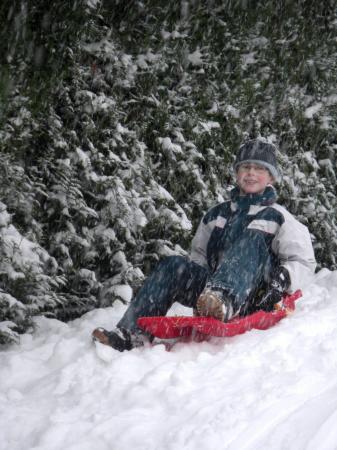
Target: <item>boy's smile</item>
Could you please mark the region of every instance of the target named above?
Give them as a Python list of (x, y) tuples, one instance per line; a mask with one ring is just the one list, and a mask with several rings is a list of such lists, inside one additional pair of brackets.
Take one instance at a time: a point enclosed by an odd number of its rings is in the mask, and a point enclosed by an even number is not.
[(261, 165), (250, 163), (243, 163), (239, 165), (237, 172), (237, 183), (242, 193), (247, 194), (251, 194), (262, 193), (265, 189), (268, 184), (273, 184), (274, 180), (267, 168)]

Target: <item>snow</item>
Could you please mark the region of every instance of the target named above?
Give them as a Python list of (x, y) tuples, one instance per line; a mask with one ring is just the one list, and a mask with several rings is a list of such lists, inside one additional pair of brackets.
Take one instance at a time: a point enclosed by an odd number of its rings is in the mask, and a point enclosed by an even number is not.
[(111, 291), (115, 297), (117, 297), (123, 299), (124, 302), (130, 302), (132, 297), (132, 290), (130, 286), (128, 285), (115, 285), (111, 287)]
[(158, 142), (161, 146), (164, 151), (172, 152), (178, 154), (182, 154), (183, 152), (181, 146), (178, 144), (174, 144), (169, 137), (164, 137), (166, 138), (158, 138)]
[(91, 165), (90, 157), (89, 157), (87, 153), (82, 150), (82, 149), (77, 147), (75, 150), (74, 154), (72, 156), (74, 157), (75, 161), (77, 160), (81, 163), (83, 167), (90, 167)]
[[(42, 317), (36, 319), (36, 332), (22, 336), (20, 345), (11, 346), (1, 352), (0, 394), (1, 401), (0, 420), (0, 449), (5, 450), (113, 450), (172, 450), (257, 449), (332, 450), (337, 448), (337, 381), (336, 377), (337, 361), (336, 343), (337, 339), (337, 272), (324, 269), (315, 276), (314, 283), (304, 290), (304, 296), (298, 301), (296, 312), (268, 331), (253, 331), (233, 338), (219, 339), (206, 343), (176, 344), (169, 353), (162, 344), (121, 353), (90, 340), (90, 332), (97, 326), (113, 327), (126, 307), (119, 302), (113, 307), (95, 310), (72, 322), (66, 323)], [(170, 313), (190, 314), (190, 310), (175, 304)]]
[(100, 4), (101, 0), (86, 0), (86, 3), (88, 7), (93, 9), (98, 8), (96, 7)]
[(10, 225), (11, 218), (10, 214), (7, 212), (7, 208), (5, 204), (0, 201), (0, 228), (4, 227), (8, 227), (9, 223)]
[(244, 54), (242, 56), (242, 68), (245, 69), (247, 65), (256, 64), (257, 62), (256, 58), (255, 57), (255, 52), (250, 52), (252, 53)]
[(203, 64), (202, 55), (199, 48), (197, 48), (194, 52), (189, 54), (187, 57), (188, 61), (194, 66), (200, 66)]
[(258, 47), (262, 48), (267, 46), (269, 42), (267, 38), (263, 36), (259, 36), (259, 37), (252, 38), (250, 41), (252, 46), (254, 47)]
[(165, 30), (161, 30), (160, 33), (161, 36), (165, 41), (171, 39), (183, 39), (187, 37), (188, 35), (188, 34), (183, 32), (183, 33), (176, 30), (169, 32)]
[(193, 128), (193, 132), (197, 134), (200, 134), (205, 132), (209, 133), (214, 129), (221, 129), (221, 126), (219, 122), (213, 121), (206, 121), (208, 122), (199, 121), (198, 125), (197, 126)]
[(317, 114), (320, 111), (323, 106), (323, 104), (319, 102), (307, 108), (304, 113), (304, 116), (309, 119), (312, 119), (316, 113)]
[(226, 105), (225, 110), (226, 113), (233, 117), (238, 119), (240, 117), (240, 113), (238, 109), (237, 109), (231, 105)]
[(7, 212), (6, 205), (0, 202), (0, 208), (4, 208), (0, 212), (0, 240), (3, 245), (3, 251), (2, 258), (0, 261), (0, 273), (12, 281), (25, 278), (24, 272), (28, 271), (38, 273), (42, 273), (42, 267), (44, 262), (50, 262), (51, 258), (45, 250), (37, 244), (22, 236), (18, 230), (11, 224), (9, 224), (10, 216)]

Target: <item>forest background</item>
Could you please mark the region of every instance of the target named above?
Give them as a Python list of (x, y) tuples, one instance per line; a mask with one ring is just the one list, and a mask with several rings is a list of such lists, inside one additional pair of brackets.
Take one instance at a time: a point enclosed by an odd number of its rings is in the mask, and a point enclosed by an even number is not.
[(209, 207), (226, 199), (233, 184), (232, 162), (238, 145), (247, 138), (264, 136), (279, 147), (278, 159), (283, 172), (283, 180), (279, 187), (279, 199), (311, 232), (319, 268), (337, 269), (336, 180), (337, 60), (337, 9), (335, 1), (283, 0), (278, 1), (222, 0), (148, 0), (144, 1), (114, 0), (1, 0), (0, 13), (0, 344), (19, 341), (19, 334), (32, 329), (34, 316), (40, 314), (65, 320), (77, 317), (94, 308), (112, 305), (116, 299), (129, 300), (159, 259), (171, 253), (186, 254), (193, 233), (203, 214)]

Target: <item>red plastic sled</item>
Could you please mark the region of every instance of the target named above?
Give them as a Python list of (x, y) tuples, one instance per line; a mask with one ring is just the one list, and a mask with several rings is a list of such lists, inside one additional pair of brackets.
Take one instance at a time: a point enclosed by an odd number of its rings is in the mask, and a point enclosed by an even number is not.
[(142, 317), (137, 320), (137, 323), (140, 328), (154, 336), (163, 339), (186, 338), (196, 338), (196, 340), (202, 340), (202, 336), (229, 337), (244, 333), (252, 329), (264, 330), (270, 328), (282, 319), (295, 309), (295, 301), (302, 296), (302, 292), (298, 290), (292, 294), (284, 297), (281, 306), (277, 309), (270, 312), (258, 311), (248, 316), (235, 318), (226, 323), (220, 321), (216, 319), (207, 317), (171, 316)]

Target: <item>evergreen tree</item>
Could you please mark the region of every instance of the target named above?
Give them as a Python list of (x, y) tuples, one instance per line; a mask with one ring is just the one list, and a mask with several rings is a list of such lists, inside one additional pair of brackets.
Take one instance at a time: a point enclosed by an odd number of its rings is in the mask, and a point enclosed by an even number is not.
[(0, 42), (0, 147), (1, 254), (0, 341), (6, 343), (31, 327), (33, 314), (45, 314), (65, 319), (75, 317), (95, 307), (110, 305), (117, 297), (126, 302), (125, 292), (138, 289), (146, 275), (162, 256), (174, 253), (186, 254), (192, 234), (202, 215), (210, 206), (227, 198), (233, 181), (232, 164), (237, 146), (245, 139), (262, 135), (279, 145), (278, 157), (284, 173), (280, 196), (286, 205), (311, 231), (320, 267), (336, 268), (336, 121), (336, 9), (333, 0), (322, 3), (305, 0), (274, 2), (212, 0), (201, 2), (150, 0), (133, 2), (117, 0), (44, 1), (40, 0), (3, 0), (0, 9), (2, 32)]

